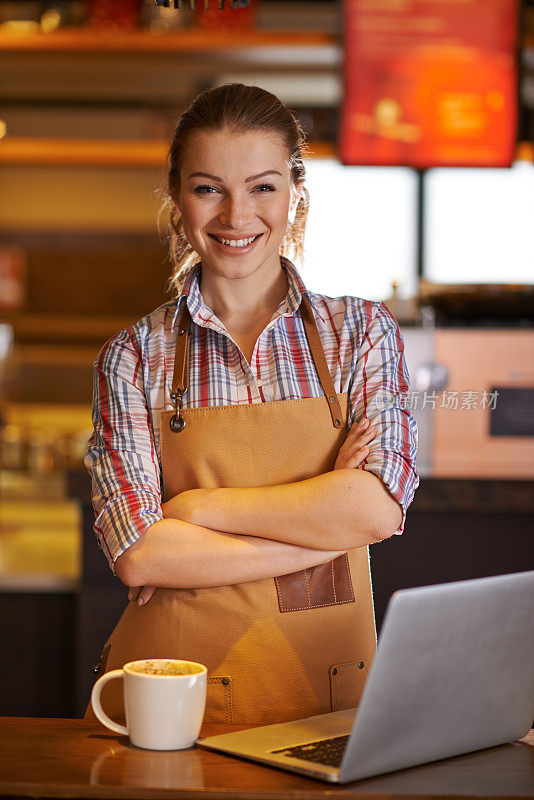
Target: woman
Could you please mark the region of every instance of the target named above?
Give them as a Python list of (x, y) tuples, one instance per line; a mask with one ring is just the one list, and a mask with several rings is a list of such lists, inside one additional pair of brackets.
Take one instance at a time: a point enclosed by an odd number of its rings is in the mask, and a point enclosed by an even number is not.
[[(136, 658), (174, 657), (199, 661), (208, 667), (207, 721), (259, 723), (284, 721), (357, 705), (376, 643), (367, 547), (403, 530), (405, 514), (418, 482), (415, 464), (417, 428), (401, 399), (409, 384), (399, 328), (383, 304), (354, 297), (329, 298), (308, 292), (287, 253), (291, 247), (301, 256), (308, 202), (303, 161), (305, 142), (296, 118), (275, 96), (257, 87), (229, 83), (199, 95), (179, 121), (169, 151), (168, 197), (176, 297), (106, 343), (95, 362), (93, 426), (85, 463), (92, 473), (97, 536), (114, 572), (130, 589), (130, 602), (103, 651), (99, 675)], [(122, 715), (121, 690), (110, 684), (102, 701), (109, 714)]]

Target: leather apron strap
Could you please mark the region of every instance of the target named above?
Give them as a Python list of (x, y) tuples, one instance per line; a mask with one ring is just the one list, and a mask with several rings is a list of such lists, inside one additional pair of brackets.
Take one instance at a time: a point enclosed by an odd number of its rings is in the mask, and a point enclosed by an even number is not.
[(337, 428), (341, 426), (342, 415), (341, 408), (328, 366), (326, 360), (311, 306), (307, 298), (302, 294), (301, 313), (308, 341), (320, 382), (327, 399), (332, 420), (333, 426)]
[[(333, 426), (338, 429), (342, 423), (342, 414), (340, 404), (326, 360), (311, 306), (308, 299), (302, 294), (301, 314), (308, 342), (319, 379), (329, 406)], [(189, 359), (189, 352), (191, 332), (191, 318), (185, 297), (183, 307), (178, 324), (178, 332), (171, 392), (171, 399), (175, 407), (175, 414), (171, 419), (171, 427), (173, 431), (178, 432), (184, 428), (183, 420), (179, 413), (181, 405), (181, 399), (188, 387)]]

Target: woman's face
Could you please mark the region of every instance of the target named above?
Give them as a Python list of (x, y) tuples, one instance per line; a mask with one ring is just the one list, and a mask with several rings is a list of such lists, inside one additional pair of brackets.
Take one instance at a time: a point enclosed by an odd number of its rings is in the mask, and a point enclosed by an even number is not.
[(257, 131), (235, 134), (224, 130), (215, 132), (199, 131), (192, 135), (185, 150), (181, 171), (181, 183), (179, 195), (175, 200), (183, 219), (184, 230), (190, 244), (201, 258), (203, 268), (222, 278), (246, 278), (259, 270), (280, 271), (279, 249), (287, 228), (289, 213), (295, 209), (300, 194), (292, 185), (287, 158), (287, 150), (281, 138)]

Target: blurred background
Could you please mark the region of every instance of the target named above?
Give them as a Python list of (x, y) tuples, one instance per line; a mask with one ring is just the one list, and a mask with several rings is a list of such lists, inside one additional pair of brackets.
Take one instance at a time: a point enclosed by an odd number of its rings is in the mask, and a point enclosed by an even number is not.
[(349, 294), (384, 301), (400, 323), (411, 380), (408, 402), (419, 426), (418, 468), (422, 481), (407, 517), (405, 534), (371, 549), (378, 627), (390, 594), (397, 588), (534, 568), (534, 0), (441, 0), (252, 0), (248, 3), (182, 2), (180, 10), (145, 0), (0, 0), (0, 632), (5, 652), (18, 657), (0, 661), (0, 715), (75, 716), (83, 713), (102, 646), (126, 602), (126, 589), (112, 575), (93, 537), (89, 479), (82, 461), (91, 426), (92, 363), (106, 339), (167, 300), (168, 248), (157, 227), (168, 139), (182, 111), (201, 90), (233, 80), (260, 85), (276, 94), (297, 113), (309, 140), (308, 180), (311, 201), (302, 274), (309, 289), (329, 295)]

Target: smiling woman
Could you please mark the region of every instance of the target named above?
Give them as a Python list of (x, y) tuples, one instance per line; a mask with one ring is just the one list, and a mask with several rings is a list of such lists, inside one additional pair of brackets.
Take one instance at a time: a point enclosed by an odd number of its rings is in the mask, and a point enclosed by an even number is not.
[[(180, 182), (173, 194), (173, 200), (184, 221), (185, 235), (205, 267), (202, 280), (202, 295), (217, 314), (217, 310), (207, 299), (207, 295), (221, 307), (232, 299), (238, 302), (237, 313), (243, 311), (243, 301), (249, 303), (262, 295), (261, 287), (267, 274), (280, 274), (279, 244), (286, 234), (289, 214), (293, 213), (300, 195), (292, 184), (286, 148), (279, 136), (258, 136), (256, 132), (234, 133), (226, 130), (197, 132), (191, 136), (182, 161)], [(246, 296), (235, 296), (235, 284), (230, 281), (250, 278), (254, 273), (256, 289), (252, 293), (247, 279)], [(205, 164), (207, 172), (190, 171), (197, 164)], [(253, 174), (259, 164), (269, 167), (257, 174)], [(215, 168), (221, 178), (209, 173)], [(205, 183), (206, 177), (213, 182), (209, 185)], [(271, 182), (264, 182), (268, 175)]]
[[(97, 536), (113, 570), (130, 589), (131, 601), (103, 650), (100, 673), (143, 658), (177, 658), (204, 663), (208, 670), (207, 721), (270, 723), (356, 706), (376, 644), (367, 547), (403, 530), (406, 509), (418, 484), (415, 462), (418, 429), (403, 400), (409, 382), (399, 328), (383, 304), (349, 296), (330, 298), (308, 291), (288, 253), (301, 257), (308, 201), (303, 162), (304, 138), (295, 116), (273, 95), (257, 87), (229, 84), (199, 94), (180, 120), (170, 146), (167, 206), (170, 211), (174, 298), (107, 342), (95, 362), (93, 417), (95, 427), (84, 461), (92, 473)], [(119, 692), (102, 698), (105, 709), (121, 716), (123, 700)], [(386, 406), (378, 401), (386, 391), (392, 402)]]
[[(301, 192), (292, 184), (286, 146), (279, 136), (259, 136), (255, 131), (238, 133), (224, 129), (220, 131), (200, 131), (191, 135), (183, 157), (179, 185), (174, 188), (173, 201), (183, 221), (185, 236), (202, 261), (203, 268), (200, 289), (205, 302), (222, 322), (237, 343), (245, 345), (245, 356), (249, 362), (255, 342), (272, 315), (272, 311), (286, 296), (288, 287), (286, 278), (280, 267), (280, 243), (287, 231), (289, 215), (293, 215)], [(200, 164), (207, 172), (190, 171)], [(255, 175), (258, 165), (270, 167)], [(216, 169), (220, 177), (209, 173)], [(263, 182), (268, 175), (272, 182)], [(205, 184), (206, 177), (213, 182)]]
[[(247, 229), (251, 207), (247, 208), (247, 200), (269, 214), (275, 226), (269, 245), (272, 258), (272, 239), (280, 237), (274, 257), (279, 253), (288, 257), (302, 258), (304, 233), (309, 203), (303, 160), (308, 150), (302, 130), (295, 117), (272, 94), (256, 87), (239, 84), (228, 84), (203, 94), (204, 102), (194, 103), (179, 121), (169, 149), (168, 195), (164, 206), (170, 209), (170, 246), (174, 269), (172, 281), (177, 290), (184, 283), (188, 268), (195, 264), (201, 254), (196, 248), (200, 241), (190, 239), (181, 210), (183, 202), (185, 217), (190, 206), (186, 203), (192, 193), (208, 203), (212, 215), (222, 213), (222, 218), (213, 221), (213, 228), (206, 227), (206, 234), (233, 241), (262, 233), (262, 239), (268, 238), (270, 225), (262, 224), (253, 230)], [(209, 156), (203, 151), (207, 140), (210, 144)]]

